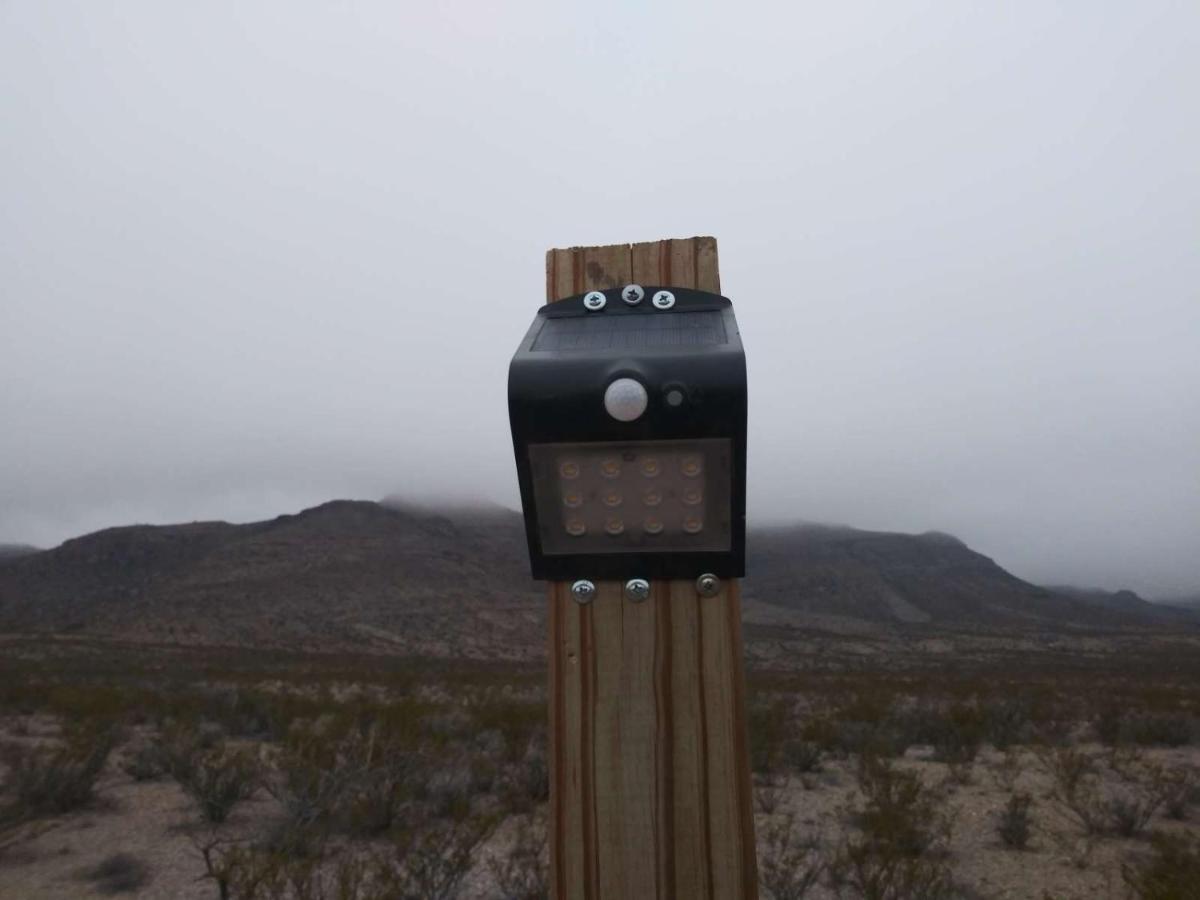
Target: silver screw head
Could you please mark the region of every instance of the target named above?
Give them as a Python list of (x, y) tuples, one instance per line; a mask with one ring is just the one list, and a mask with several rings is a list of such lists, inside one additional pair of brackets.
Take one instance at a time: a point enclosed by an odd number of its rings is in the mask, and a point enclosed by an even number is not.
[(584, 296), (583, 303), (585, 308), (591, 311), (597, 311), (603, 309), (607, 302), (606, 297), (601, 291), (591, 291)]
[(650, 585), (647, 580), (639, 578), (634, 578), (627, 581), (624, 587), (624, 591), (627, 598), (634, 602), (641, 602), (647, 599), (650, 594)]
[(596, 586), (589, 580), (582, 579), (574, 582), (571, 587), (571, 593), (576, 602), (582, 605), (590, 603), (594, 598), (596, 594)]
[(669, 309), (675, 305), (676, 299), (672, 292), (665, 290), (660, 290), (655, 293), (652, 298), (652, 303), (657, 309), (664, 310)]
[(697, 592), (704, 597), (713, 597), (719, 593), (721, 585), (720, 580), (713, 574), (707, 573), (702, 575), (697, 579), (696, 586)]
[(634, 284), (629, 284), (623, 288), (621, 296), (626, 304), (632, 306), (638, 305), (643, 299), (645, 294), (644, 290), (640, 285)]

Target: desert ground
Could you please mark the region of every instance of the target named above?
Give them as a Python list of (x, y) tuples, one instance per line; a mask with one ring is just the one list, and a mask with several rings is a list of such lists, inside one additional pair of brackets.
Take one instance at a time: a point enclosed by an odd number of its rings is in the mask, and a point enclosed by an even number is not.
[[(536, 898), (546, 894), (544, 817), (547, 794), (544, 671), (541, 665), (247, 651), (11, 635), (0, 642), (0, 898), (458, 898)], [(755, 660), (749, 671), (750, 736), (761, 891), (763, 897), (1173, 898), (1200, 897), (1200, 657), (1190, 641), (1146, 634), (1043, 641), (922, 634), (897, 653), (872, 652), (863, 635), (808, 635), (802, 642), (805, 665)]]

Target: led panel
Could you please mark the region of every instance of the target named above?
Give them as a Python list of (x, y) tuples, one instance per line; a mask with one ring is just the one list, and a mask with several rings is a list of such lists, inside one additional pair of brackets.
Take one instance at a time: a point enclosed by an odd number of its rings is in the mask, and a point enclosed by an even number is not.
[(542, 551), (546, 555), (688, 551), (727, 551), (731, 548), (730, 489), (732, 468), (731, 443), (727, 438), (641, 442), (529, 445)]

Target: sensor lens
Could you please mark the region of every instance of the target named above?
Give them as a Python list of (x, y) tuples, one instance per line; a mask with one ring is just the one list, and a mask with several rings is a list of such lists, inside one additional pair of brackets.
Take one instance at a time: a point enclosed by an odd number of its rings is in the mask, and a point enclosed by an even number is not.
[(624, 422), (631, 422), (641, 417), (648, 405), (648, 395), (644, 386), (633, 378), (618, 378), (611, 383), (605, 391), (604, 400), (605, 409), (614, 419)]

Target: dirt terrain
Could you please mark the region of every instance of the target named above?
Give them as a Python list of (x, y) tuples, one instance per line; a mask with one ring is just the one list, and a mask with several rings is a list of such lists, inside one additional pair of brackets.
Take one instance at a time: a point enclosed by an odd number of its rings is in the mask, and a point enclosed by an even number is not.
[[(544, 896), (545, 737), (543, 673), (538, 665), (237, 651), (8, 637), (0, 666), (4, 793), (0, 799), (0, 898), (85, 897), (218, 898), (223, 881), (230, 897), (389, 897), (510, 898)], [(1183, 897), (1200, 863), (1200, 653), (1176, 638), (1091, 637), (1044, 645), (1034, 638), (987, 643), (978, 635), (946, 632), (889, 657), (874, 634), (809, 634), (805, 655), (820, 660), (801, 671), (755, 666), (750, 673), (750, 719), (760, 871), (764, 897)], [(60, 790), (88, 779), (83, 769), (102, 756), (85, 791)]]

